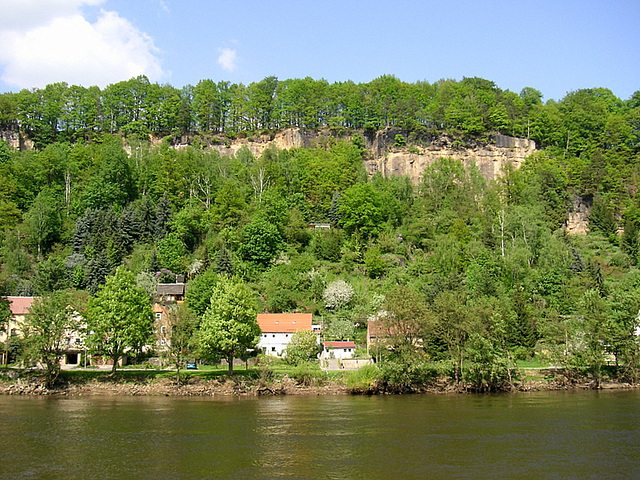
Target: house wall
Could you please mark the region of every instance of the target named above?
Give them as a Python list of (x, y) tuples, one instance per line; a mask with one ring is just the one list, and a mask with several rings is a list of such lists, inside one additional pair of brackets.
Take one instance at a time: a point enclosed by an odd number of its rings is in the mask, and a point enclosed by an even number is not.
[(355, 353), (355, 349), (352, 347), (346, 347), (344, 348), (325, 348), (322, 354), (322, 358), (348, 359), (353, 357)]
[(263, 349), (266, 355), (276, 356), (281, 357), (286, 349), (294, 333), (290, 332), (285, 333), (271, 332), (262, 333), (258, 344), (258, 348)]

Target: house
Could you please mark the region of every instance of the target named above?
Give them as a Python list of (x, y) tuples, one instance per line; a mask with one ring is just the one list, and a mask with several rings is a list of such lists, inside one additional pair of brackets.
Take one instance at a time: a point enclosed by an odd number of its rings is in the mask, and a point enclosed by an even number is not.
[(331, 224), (329, 223), (312, 222), (308, 224), (308, 228), (311, 229), (317, 229), (328, 230), (331, 228)]
[(300, 330), (312, 331), (318, 335), (318, 343), (319, 341), (319, 326), (312, 324), (312, 313), (288, 313), (272, 314), (264, 313), (257, 316), (257, 321), (262, 332), (259, 340), (258, 347), (263, 350), (265, 354), (279, 357), (282, 356), (294, 333)]
[(165, 352), (170, 344), (171, 333), (170, 322), (170, 317), (169, 317), (171, 305), (179, 304), (184, 302), (186, 287), (184, 280), (184, 276), (177, 274), (175, 283), (158, 283), (157, 290), (153, 306), (154, 320), (154, 329), (155, 343), (153, 347), (157, 353)]
[(352, 358), (355, 354), (355, 349), (356, 347), (354, 341), (325, 341), (323, 347), (323, 351), (320, 358), (323, 359), (348, 359)]
[[(31, 306), (39, 298), (37, 297), (8, 296), (9, 305), (12, 315), (6, 330), (0, 333), (0, 341), (7, 347), (7, 339), (14, 336), (22, 337), (24, 324), (27, 316), (29, 315)], [(83, 335), (80, 333), (81, 327), (77, 330), (73, 330), (65, 332), (65, 340), (66, 344), (65, 353), (60, 364), (72, 366), (79, 365), (84, 351), (85, 351)], [(4, 356), (6, 353), (6, 349), (1, 355), (3, 363), (5, 361)], [(77, 316), (79, 322), (81, 317)]]
[(175, 283), (159, 283), (158, 285), (156, 298), (158, 303), (167, 303), (180, 302), (184, 301), (185, 291), (185, 282), (177, 282)]
[(168, 306), (157, 303), (154, 303), (152, 308), (154, 315), (154, 329), (155, 343), (154, 347), (157, 352), (163, 352), (167, 350), (170, 343), (170, 337), (169, 310)]
[(7, 298), (12, 316), (9, 320), (4, 330), (0, 331), (0, 341), (5, 347), (2, 353), (2, 363), (6, 363), (5, 355), (7, 355), (8, 349), (8, 341), (11, 337), (18, 336), (18, 337), (22, 336), (22, 332), (25, 319), (29, 313), (29, 309), (36, 299), (38, 297), (7, 296)]

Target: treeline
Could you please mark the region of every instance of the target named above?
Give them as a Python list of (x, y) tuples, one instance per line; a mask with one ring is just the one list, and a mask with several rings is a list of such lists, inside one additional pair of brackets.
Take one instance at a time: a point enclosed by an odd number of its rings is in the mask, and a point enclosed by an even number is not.
[[(514, 360), (537, 357), (568, 367), (568, 372), (589, 373), (598, 383), (607, 371), (635, 382), (639, 374), (640, 346), (635, 332), (640, 304), (640, 217), (638, 137), (640, 129), (638, 95), (623, 103), (602, 88), (571, 93), (559, 103), (533, 101), (528, 122), (519, 117), (522, 127), (534, 132), (534, 117), (548, 121), (547, 133), (536, 138), (541, 147), (519, 170), (507, 170), (497, 182), (487, 182), (478, 170), (446, 157), (429, 166), (416, 186), (408, 178), (365, 175), (363, 131), (354, 131), (349, 141), (329, 138), (315, 148), (268, 149), (256, 159), (247, 148), (228, 156), (198, 144), (175, 149), (168, 138), (156, 146), (148, 140), (149, 110), (135, 103), (113, 136), (99, 124), (68, 137), (91, 140), (64, 141), (65, 122), (48, 123), (54, 135), (33, 151), (15, 151), (0, 141), (0, 225), (2, 229), (0, 287), (4, 295), (42, 295), (70, 289), (96, 294), (121, 264), (137, 276), (139, 284), (151, 294), (155, 282), (185, 274), (189, 281), (188, 306), (199, 320), (209, 311), (213, 289), (229, 276), (250, 288), (260, 312), (313, 312), (321, 320), (326, 339), (355, 339), (364, 348), (367, 320), (374, 319), (391, 333), (384, 348), (375, 353), (385, 367), (383, 380), (406, 389), (429, 381), (432, 375), (446, 375), (479, 390), (496, 388), (517, 378)], [(396, 85), (400, 93), (423, 87), (442, 101), (445, 91), (468, 91), (470, 96), (450, 96), (442, 112), (459, 104), (488, 113), (499, 95), (522, 99), (499, 90), (489, 82), (473, 79), (430, 85), (407, 85), (390, 76), (367, 84)], [(582, 194), (591, 205), (589, 235), (567, 236), (562, 228), (572, 196)], [(385, 104), (378, 95), (379, 126), (399, 121), (395, 112), (403, 95)], [(245, 115), (246, 128), (276, 128), (281, 107), (262, 117)], [(18, 105), (19, 95), (41, 95), (45, 90), (0, 96), (4, 105)], [(187, 104), (191, 127), (198, 125), (195, 92)], [(473, 131), (456, 124), (454, 138), (463, 143)], [(414, 126), (405, 130), (409, 144), (422, 148)], [(139, 78), (118, 85), (146, 85), (150, 89), (168, 89)], [(331, 229), (309, 229), (311, 222), (327, 222)], [(230, 125), (209, 124), (210, 133)], [(433, 128), (453, 128), (439, 120)], [(274, 82), (275, 92), (288, 82)]]
[(374, 131), (390, 126), (399, 127), (418, 136), (426, 131), (434, 130), (479, 137), (494, 132), (536, 140), (537, 145), (561, 147), (573, 154), (580, 154), (593, 145), (610, 148), (623, 145), (633, 148), (638, 146), (638, 121), (639, 91), (623, 102), (606, 88), (585, 89), (570, 93), (560, 101), (542, 102), (542, 92), (527, 86), (519, 94), (501, 89), (493, 82), (477, 77), (454, 80), (408, 83), (388, 74), (366, 83), (342, 82), (331, 83), (310, 78), (281, 80), (271, 77), (246, 85), (208, 79), (182, 88), (152, 83), (144, 76), (112, 84), (103, 89), (96, 87), (69, 86), (65, 83), (50, 84), (43, 88), (0, 95), (0, 130), (21, 129), (41, 148), (55, 141), (90, 140), (100, 133), (166, 136), (188, 133), (223, 134), (229, 137), (292, 127), (311, 129), (326, 127), (337, 130), (352, 129)]

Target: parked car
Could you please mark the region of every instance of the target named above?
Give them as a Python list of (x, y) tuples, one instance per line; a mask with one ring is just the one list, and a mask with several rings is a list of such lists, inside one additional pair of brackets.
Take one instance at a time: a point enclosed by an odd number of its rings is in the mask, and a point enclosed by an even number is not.
[(186, 365), (186, 369), (189, 370), (197, 370), (198, 368), (196, 362), (187, 362)]

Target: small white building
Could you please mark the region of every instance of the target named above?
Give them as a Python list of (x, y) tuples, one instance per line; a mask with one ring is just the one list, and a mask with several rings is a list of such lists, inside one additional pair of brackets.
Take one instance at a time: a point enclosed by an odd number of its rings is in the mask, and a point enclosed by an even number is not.
[(323, 347), (323, 351), (321, 355), (321, 359), (348, 359), (352, 358), (355, 354), (355, 349), (356, 347), (354, 341), (325, 341)]
[(262, 349), (266, 355), (278, 356), (282, 356), (288, 345), (294, 333), (300, 330), (310, 331), (319, 333), (319, 328), (312, 324), (312, 313), (294, 313), (264, 314), (257, 315), (257, 321), (262, 331), (258, 345), (258, 348)]

